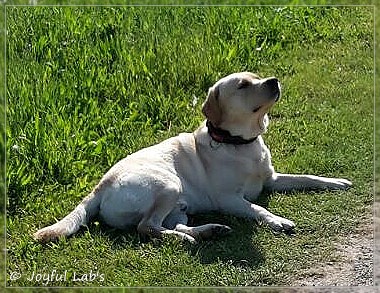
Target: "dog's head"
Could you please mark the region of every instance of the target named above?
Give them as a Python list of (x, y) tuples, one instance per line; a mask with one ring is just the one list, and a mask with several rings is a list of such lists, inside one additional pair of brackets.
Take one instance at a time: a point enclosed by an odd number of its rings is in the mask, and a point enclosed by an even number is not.
[(229, 75), (219, 80), (209, 89), (208, 96), (203, 106), (202, 111), (209, 121), (216, 127), (229, 131), (232, 135), (236, 135), (246, 139), (259, 135), (266, 131), (269, 121), (267, 114), (269, 110), (275, 103), (279, 99), (281, 91), (280, 84), (277, 78), (272, 77), (263, 79), (252, 73), (248, 72), (242, 72)]

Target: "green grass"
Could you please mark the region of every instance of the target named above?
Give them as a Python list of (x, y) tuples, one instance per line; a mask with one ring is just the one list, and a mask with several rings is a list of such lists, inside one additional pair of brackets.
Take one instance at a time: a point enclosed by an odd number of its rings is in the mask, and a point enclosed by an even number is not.
[[(373, 9), (369, 7), (171, 7), (7, 7), (7, 169), (7, 286), (43, 286), (38, 282), (26, 280), (34, 273), (67, 272), (67, 280), (47, 284), (51, 286), (232, 286), (289, 285), (307, 269), (327, 261), (337, 261), (333, 243), (354, 230), (371, 211), (373, 174)], [(194, 130), (203, 119), (200, 109), (208, 88), (219, 78), (232, 72), (245, 70), (253, 71), (263, 76), (277, 76), (283, 84), (283, 96), (271, 113), (271, 124), (265, 139), (272, 151), (274, 164), (279, 172), (303, 173), (350, 178), (355, 186), (347, 192), (296, 193), (291, 196), (276, 194), (261, 198), (259, 202), (271, 211), (297, 222), (296, 236), (275, 235), (266, 228), (245, 220), (220, 215), (201, 215), (193, 221), (200, 223), (215, 221), (230, 225), (234, 232), (226, 237), (193, 246), (171, 238), (146, 242), (135, 232), (118, 231), (93, 222), (77, 235), (54, 244), (39, 245), (30, 238), (34, 231), (63, 217), (88, 193), (111, 166), (126, 155), (181, 132)], [(73, 276), (91, 273), (104, 274), (104, 281), (73, 282)], [(21, 272), (21, 278), (15, 281), (10, 280), (11, 272)]]

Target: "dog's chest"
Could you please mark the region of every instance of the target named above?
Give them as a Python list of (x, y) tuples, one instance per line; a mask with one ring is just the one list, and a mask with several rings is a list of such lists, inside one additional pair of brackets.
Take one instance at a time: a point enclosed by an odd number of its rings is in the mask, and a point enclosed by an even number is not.
[(203, 159), (205, 167), (207, 171), (207, 179), (209, 183), (211, 196), (217, 196), (216, 193), (221, 194), (234, 194), (243, 195), (249, 198), (256, 198), (261, 191), (264, 183), (268, 178), (272, 176), (273, 170), (271, 162), (270, 152), (261, 139), (260, 140), (250, 146), (242, 147), (227, 146), (223, 145), (208, 152), (208, 157)]

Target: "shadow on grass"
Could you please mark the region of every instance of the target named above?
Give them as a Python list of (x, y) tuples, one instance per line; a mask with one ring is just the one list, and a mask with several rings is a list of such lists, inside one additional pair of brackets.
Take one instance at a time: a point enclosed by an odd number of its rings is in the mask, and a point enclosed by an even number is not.
[[(265, 256), (257, 234), (258, 229), (266, 229), (266, 227), (260, 227), (253, 220), (244, 219), (212, 213), (213, 214), (202, 214), (189, 218), (189, 226), (195, 226), (210, 223), (218, 223), (230, 226), (233, 230), (227, 235), (214, 238), (210, 240), (202, 241), (197, 244), (192, 244), (185, 242), (176, 245), (181, 245), (180, 250), (185, 251), (190, 255), (195, 257), (203, 264), (212, 264), (220, 262), (238, 268), (255, 268), (265, 261)], [(112, 244), (113, 249), (130, 249), (137, 250), (147, 243), (153, 243), (154, 246), (161, 247), (165, 245), (171, 245), (171, 239), (168, 244), (165, 240), (150, 239), (144, 236), (138, 234), (135, 228), (127, 230), (121, 230), (110, 227), (103, 223), (99, 224), (92, 222), (87, 228), (83, 228), (75, 235), (80, 238), (87, 230), (93, 235), (97, 234), (108, 239)]]
[(237, 267), (247, 267), (254, 268), (260, 265), (266, 259), (263, 250), (260, 244), (260, 239), (257, 238), (257, 230), (261, 228), (253, 221), (229, 216), (209, 214), (205, 215), (200, 215), (194, 218), (191, 222), (192, 225), (200, 225), (212, 222), (213, 223), (221, 223), (229, 226), (233, 229), (228, 235), (210, 240), (201, 242), (197, 245), (189, 246), (190, 254), (198, 256), (202, 264), (210, 264), (218, 262), (222, 262), (229, 265)]
[[(213, 264), (221, 262), (226, 265), (232, 266), (238, 268), (248, 268), (253, 269), (258, 267), (265, 262), (265, 250), (261, 244), (263, 242), (262, 235), (259, 231), (261, 229), (270, 229), (265, 226), (260, 226), (254, 221), (216, 213), (209, 213), (189, 217), (189, 226), (196, 226), (211, 223), (217, 223), (227, 225), (231, 227), (232, 231), (227, 235), (200, 242), (194, 245), (186, 242), (174, 244), (169, 240), (162, 240), (152, 239), (138, 234), (135, 227), (127, 230), (120, 230), (109, 226), (97, 219), (95, 219), (85, 228), (80, 229), (75, 237), (83, 237), (87, 230), (92, 235), (107, 238), (112, 245), (112, 249), (119, 250), (125, 249), (140, 250), (148, 243), (153, 243), (153, 246), (160, 249), (166, 245), (179, 245), (178, 252), (183, 251), (196, 258), (203, 264)], [(268, 207), (269, 196), (267, 194), (259, 197), (257, 204), (264, 207)]]
[[(163, 240), (152, 239), (138, 234), (135, 227), (125, 230), (120, 230), (109, 226), (98, 219), (93, 219), (87, 227), (83, 227), (75, 234), (75, 238), (85, 237), (86, 231), (93, 237), (106, 238), (114, 250), (121, 250), (126, 249), (139, 250), (144, 249), (144, 245), (152, 243), (159, 250), (166, 245), (173, 245), (174, 248), (178, 246), (178, 253), (185, 252), (196, 259), (202, 264), (211, 264), (220, 263), (237, 268), (242, 268), (255, 269), (265, 262), (265, 249), (262, 245), (265, 240), (260, 230), (269, 228), (265, 226), (259, 226), (254, 220), (244, 219), (216, 213), (208, 213), (189, 217), (189, 226), (196, 226), (211, 223), (217, 223), (231, 226), (232, 232), (224, 236), (214, 238), (210, 240), (202, 241), (195, 245), (185, 242), (174, 244), (172, 240), (163, 239)], [(269, 194), (264, 194), (258, 198), (257, 204), (266, 208), (270, 199)]]

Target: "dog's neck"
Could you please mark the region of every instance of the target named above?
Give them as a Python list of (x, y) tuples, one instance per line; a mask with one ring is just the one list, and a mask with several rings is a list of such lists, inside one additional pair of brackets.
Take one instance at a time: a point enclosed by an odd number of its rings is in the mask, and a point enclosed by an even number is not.
[(258, 137), (254, 137), (249, 139), (244, 139), (243, 137), (239, 136), (232, 136), (229, 131), (221, 129), (216, 127), (208, 120), (207, 119), (206, 125), (208, 129), (209, 134), (213, 140), (219, 143), (238, 145), (248, 144), (254, 142), (257, 138)]

